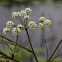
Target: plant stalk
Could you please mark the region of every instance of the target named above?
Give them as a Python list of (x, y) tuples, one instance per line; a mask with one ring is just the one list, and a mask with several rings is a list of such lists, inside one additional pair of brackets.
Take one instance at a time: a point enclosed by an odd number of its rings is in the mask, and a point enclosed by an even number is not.
[(47, 61), (48, 59), (48, 50), (46, 41), (45, 39), (46, 50), (47, 56)]
[(18, 39), (18, 35), (17, 33), (16, 42), (14, 52), (15, 55), (17, 45)]
[(58, 48), (62, 41), (62, 40), (61, 40), (56, 47), (50, 57), (47, 62), (50, 62), (54, 54)]
[(33, 52), (33, 54), (35, 58), (36, 62), (38, 62), (38, 60), (34, 51), (31, 41), (29, 35), (27, 28), (25, 29), (28, 37), (31, 48)]

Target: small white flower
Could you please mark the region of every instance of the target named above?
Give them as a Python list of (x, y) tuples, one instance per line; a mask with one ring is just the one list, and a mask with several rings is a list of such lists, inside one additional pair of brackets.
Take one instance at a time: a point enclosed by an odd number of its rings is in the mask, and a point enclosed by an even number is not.
[(2, 29), (4, 30), (3, 31), (4, 35), (11, 30), (9, 29), (11, 28), (6, 27)]
[(24, 20), (29, 20), (30, 18), (27, 14), (25, 17), (24, 15)]
[(31, 12), (32, 10), (29, 8), (25, 8), (26, 13), (27, 12)]
[(49, 25), (51, 25), (51, 21), (47, 19), (42, 23), (45, 25), (51, 26)]
[(7, 21), (6, 25), (7, 27), (11, 27), (15, 24), (11, 21)]
[(19, 16), (19, 12), (13, 12), (12, 14), (12, 18), (17, 17), (15, 16)]
[(21, 32), (21, 29), (19, 28), (17, 28), (18, 32)]
[(39, 19), (40, 23), (42, 20), (43, 22), (47, 19), (44, 17), (40, 17)]
[(45, 25), (41, 23), (40, 22), (38, 27), (41, 29), (41, 30), (45, 28), (46, 25)]
[(19, 12), (19, 16), (25, 16), (27, 14), (26, 11), (22, 10)]
[(33, 29), (37, 27), (37, 26), (36, 22), (32, 21), (30, 23), (29, 21), (28, 27), (31, 29)]
[(12, 35), (17, 35), (18, 33), (17, 28), (15, 26), (12, 30)]
[(17, 27), (18, 32), (22, 31), (24, 28), (24, 26), (20, 24), (18, 24)]

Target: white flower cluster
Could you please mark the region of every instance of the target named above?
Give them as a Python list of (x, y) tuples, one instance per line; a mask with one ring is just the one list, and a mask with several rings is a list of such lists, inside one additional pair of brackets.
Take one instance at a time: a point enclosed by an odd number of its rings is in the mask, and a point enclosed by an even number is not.
[(18, 24), (16, 28), (15, 26), (12, 30), (12, 35), (16, 35), (24, 29), (24, 28), (25, 27), (20, 24)]
[(47, 19), (46, 19), (43, 24), (46, 25), (50, 26), (51, 25), (51, 21)]
[(51, 25), (51, 21), (47, 19), (44, 17), (40, 17), (39, 20), (40, 22), (44, 21), (42, 22), (44, 23), (39, 23), (39, 26), (37, 26), (41, 29), (45, 28), (47, 24), (49, 27)]
[[(30, 29), (35, 29), (35, 28), (39, 27), (41, 30), (45, 28), (47, 24), (49, 26), (51, 25), (51, 21), (45, 18), (45, 17), (41, 17), (39, 18), (39, 25), (37, 25), (37, 23), (33, 21), (30, 21), (29, 23), (26, 21), (25, 21), (30, 19), (30, 16), (28, 15), (28, 12), (31, 12), (32, 11), (30, 8), (25, 8), (25, 10), (21, 10), (20, 12), (14, 12), (12, 13), (12, 18), (14, 18), (14, 17), (18, 17), (18, 16), (20, 17), (20, 16), (23, 16), (23, 21), (22, 21), (23, 22), (23, 25), (22, 24), (19, 24), (16, 26), (14, 25), (14, 22), (11, 21), (8, 21), (6, 22), (6, 27), (5, 28), (3, 28), (3, 33), (5, 34), (11, 30), (10, 28), (12, 28), (12, 35), (17, 35), (18, 33), (27, 28), (30, 28)], [(26, 21), (27, 22), (27, 25), (26, 26), (24, 22)], [(18, 20), (21, 21), (21, 20)], [(12, 28), (13, 27), (13, 28)]]
[(12, 34), (15, 35), (22, 31), (24, 29), (25, 29), (23, 25), (19, 24), (17, 26), (12, 29)]
[(19, 12), (13, 12), (12, 14), (12, 18), (17, 17), (15, 16), (19, 16)]
[[(10, 21), (8, 21), (6, 22), (6, 26), (7, 27), (3, 28), (3, 31), (4, 35), (7, 35), (5, 34), (11, 30), (10, 28), (13, 26), (14, 26), (14, 22)], [(19, 32), (21, 32), (24, 28), (25, 27), (20, 24), (19, 23), (16, 27), (12, 28), (12, 34), (15, 35)]]
[(12, 14), (12, 18), (19, 16), (24, 16), (28, 14), (26, 13), (33, 11), (29, 8), (25, 8), (25, 10), (21, 10), (20, 12), (13, 12)]
[(43, 22), (47, 19), (44, 17), (40, 17), (39, 19), (40, 23), (42, 20)]
[(13, 28), (12, 29), (12, 35), (17, 35), (18, 33), (17, 28), (15, 27)]
[(29, 20), (30, 18), (27, 14), (25, 17), (24, 15), (24, 20)]
[(37, 26), (36, 22), (32, 21), (30, 22), (29, 22), (28, 26), (30, 29), (34, 29), (38, 27)]
[(27, 14), (25, 10), (21, 10), (19, 13), (20, 16), (25, 16)]
[(7, 21), (6, 26), (10, 28), (11, 27), (15, 24), (11, 21)]
[(24, 28), (24, 26), (20, 24), (17, 25), (18, 31), (18, 32), (22, 31)]
[(6, 23), (6, 27), (2, 29), (4, 30), (3, 31), (4, 35), (11, 30), (9, 29), (15, 24), (11, 21), (7, 21)]
[(6, 35), (6, 33), (10, 31), (10, 28), (6, 27), (2, 29), (4, 30), (3, 31), (4, 35)]
[(39, 23), (39, 26), (38, 26), (41, 30), (45, 28), (46, 25), (42, 24), (44, 23)]
[(25, 8), (25, 10), (27, 13), (33, 11), (29, 8)]

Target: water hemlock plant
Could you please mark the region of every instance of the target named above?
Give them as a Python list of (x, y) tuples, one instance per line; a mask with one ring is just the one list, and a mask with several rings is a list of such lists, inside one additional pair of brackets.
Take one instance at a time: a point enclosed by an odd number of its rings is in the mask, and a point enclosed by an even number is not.
[[(28, 30), (29, 29), (33, 30), (37, 28), (41, 30), (42, 30), (47, 26), (49, 26), (50, 27), (52, 23), (51, 22), (50, 20), (42, 16), (40, 17), (38, 22), (32, 21), (28, 21), (31, 19), (29, 15), (30, 14), (28, 13), (33, 11), (29, 8), (25, 8), (25, 10), (22, 10), (18, 12), (13, 12), (12, 14), (12, 18), (16, 18), (18, 22), (18, 23), (16, 26), (15, 23), (11, 20), (7, 21), (6, 24), (6, 25), (3, 29), (3, 34), (5, 35), (8, 33), (6, 32), (11, 32), (13, 36), (16, 36), (16, 42), (10, 39), (5, 37), (5, 36), (0, 35), (0, 37), (7, 39), (8, 41), (14, 43), (15, 48), (14, 46), (14, 48), (11, 56), (9, 56), (4, 53), (0, 51), (0, 54), (4, 56), (4, 57), (8, 59), (9, 62), (9, 58), (10, 59), (17, 62), (23, 62), (16, 59), (15, 60), (15, 56), (14, 58), (16, 52), (17, 46), (20, 46), (24, 49), (33, 54), (34, 58), (35, 58), (36, 62), (38, 62), (38, 59), (36, 55), (33, 47), (31, 41)], [(21, 31), (25, 30), (30, 44), (31, 48), (31, 50), (28, 48), (27, 48), (24, 46), (18, 43), (19, 32), (23, 32)], [(52, 55), (48, 60), (47, 58), (47, 62), (50, 62), (52, 57), (59, 46), (61, 42), (60, 42), (58, 46), (57, 46), (55, 50), (52, 54)], [(48, 49), (46, 48), (47, 51), (45, 52), (48, 52)], [(46, 46), (47, 48), (47, 43)], [(8, 47), (11, 49), (9, 46)], [(7, 43), (7, 45), (8, 45), (8, 44)]]

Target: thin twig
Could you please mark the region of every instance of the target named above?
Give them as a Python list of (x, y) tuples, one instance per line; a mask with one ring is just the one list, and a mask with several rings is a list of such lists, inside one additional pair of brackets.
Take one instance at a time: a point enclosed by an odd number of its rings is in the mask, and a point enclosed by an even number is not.
[(20, 20), (22, 19), (18, 16), (19, 17), (16, 17), (19, 22), (21, 23), (21, 21), (24, 26), (23, 20)]
[(18, 20), (21, 24), (21, 22), (17, 16), (16, 19)]
[(4, 56), (5, 56), (5, 58), (13, 60), (17, 62), (23, 62), (11, 57), (0, 51), (0, 54)]
[[(33, 53), (32, 50), (29, 49), (25, 47), (18, 43), (17, 44), (17, 45), (21, 46), (21, 47), (30, 52)], [(16, 44), (17, 43), (16, 42), (4, 36), (0, 35), (0, 37), (7, 39), (7, 40), (12, 42)]]
[(58, 56), (59, 58), (59, 55), (55, 56), (51, 61), (51, 62), (55, 61), (53, 60), (56, 59)]
[(18, 17), (21, 21), (24, 26), (25, 26), (23, 22), (23, 20), (21, 20), (21, 19), (18, 15)]
[(54, 54), (58, 48), (62, 41), (62, 40), (61, 40), (56, 47), (50, 57), (47, 62), (50, 62)]

